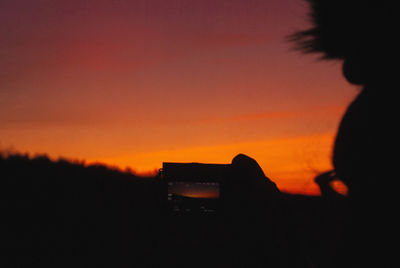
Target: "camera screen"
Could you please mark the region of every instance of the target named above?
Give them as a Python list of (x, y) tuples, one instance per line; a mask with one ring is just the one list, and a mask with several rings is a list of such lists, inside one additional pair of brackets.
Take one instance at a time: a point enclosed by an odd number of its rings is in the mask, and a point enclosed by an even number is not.
[(176, 215), (195, 215), (216, 214), (217, 210), (220, 205), (221, 199), (220, 187), (227, 176), (227, 171), (230, 165), (222, 164), (183, 163), (163, 162), (162, 177), (166, 183), (167, 189), (167, 198), (169, 210)]
[(178, 213), (180, 212), (185, 213), (189, 212), (194, 213), (211, 213), (216, 212), (218, 199), (220, 195), (219, 183), (215, 182), (199, 182), (176, 181), (168, 183), (168, 200), (171, 204), (172, 211)]

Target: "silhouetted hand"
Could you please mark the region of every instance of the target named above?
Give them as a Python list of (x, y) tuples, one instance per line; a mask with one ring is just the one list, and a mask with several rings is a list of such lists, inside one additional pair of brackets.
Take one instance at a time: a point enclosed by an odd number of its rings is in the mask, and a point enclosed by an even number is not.
[(231, 166), (231, 172), (229, 181), (224, 184), (223, 195), (226, 202), (226, 206), (231, 207), (239, 208), (245, 211), (248, 211), (256, 209), (261, 209), (262, 207), (266, 207), (270, 200), (278, 196), (280, 192), (274, 183), (266, 176), (261, 168), (255, 160), (243, 154), (240, 154), (233, 158)]
[(338, 179), (336, 175), (335, 171), (327, 171), (317, 176), (314, 180), (318, 185), (320, 189), (321, 193), (322, 196), (325, 197), (330, 198), (334, 198), (343, 197), (342, 195), (338, 193), (332, 188), (331, 183), (332, 182)]
[(279, 189), (277, 188), (275, 183), (271, 181), (268, 177), (266, 177), (263, 171), (257, 162), (253, 159), (243, 154), (239, 154), (233, 158), (231, 165), (233, 174), (233, 180), (238, 183), (249, 186), (257, 193), (264, 195), (264, 196), (279, 193)]
[(336, 179), (336, 175), (334, 171), (328, 171), (323, 173), (322, 173), (317, 176), (314, 180), (318, 185), (324, 185), (328, 184), (332, 181)]

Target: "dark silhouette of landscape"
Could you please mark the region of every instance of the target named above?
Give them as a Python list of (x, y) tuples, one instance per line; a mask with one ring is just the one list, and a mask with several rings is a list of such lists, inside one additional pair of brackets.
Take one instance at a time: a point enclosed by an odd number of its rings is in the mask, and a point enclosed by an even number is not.
[(152, 250), (154, 231), (152, 227), (161, 225), (156, 185), (154, 180), (142, 178), (100, 165), (87, 166), (62, 160), (52, 161), (45, 156), (30, 158), (26, 155), (15, 154), (0, 157), (0, 193), (2, 217), (1, 224), (1, 248), (2, 262), (6, 258), (9, 265), (13, 267), (21, 267), (26, 265), (59, 267), (84, 266), (96, 264), (114, 265), (145, 262), (149, 257), (147, 250)]
[[(35, 266), (44, 267), (96, 266), (137, 267), (169, 266), (214, 267), (250, 266), (297, 267), (311, 267), (324, 241), (319, 237), (325, 228), (330, 229), (335, 225), (342, 226), (343, 217), (336, 218), (327, 213), (320, 213), (329, 202), (318, 197), (305, 196), (282, 193), (272, 184), (256, 175), (245, 189), (241, 188), (240, 175), (225, 191), (232, 191), (223, 201), (223, 209), (216, 214), (204, 215), (194, 214), (182, 216), (170, 215), (165, 209), (164, 184), (157, 176), (145, 178), (99, 165), (87, 166), (62, 160), (54, 161), (45, 156), (31, 158), (27, 155), (12, 154), (0, 156), (1, 184), (1, 249), (2, 261), (9, 267)], [(233, 162), (245, 163), (255, 161), (240, 154)], [(279, 196), (264, 195), (265, 188)], [(252, 187), (261, 188), (265, 182), (265, 187), (257, 194)], [(335, 227), (331, 229), (340, 233)]]
[[(397, 85), (397, 69), (391, 63), (398, 63), (397, 19), (396, 12), (390, 1), (338, 0), (334, 1), (310, 0), (312, 28), (294, 34), (290, 38), (305, 53), (319, 53), (324, 60), (338, 60), (343, 62), (343, 74), (349, 82), (360, 87), (358, 95), (348, 108), (340, 123), (333, 151), (334, 169), (321, 174), (314, 179), (321, 189), (322, 196), (306, 196), (283, 193), (264, 173), (255, 160), (244, 155), (235, 156), (230, 166), (231, 176), (221, 188), (221, 210), (215, 215), (201, 215), (197, 213), (183, 216), (170, 215), (165, 208), (165, 185), (160, 177), (142, 178), (130, 173), (111, 169), (101, 165), (88, 166), (63, 160), (53, 161), (44, 156), (32, 158), (22, 154), (0, 155), (0, 204), (1, 208), (0, 235), (2, 267), (75, 267), (79, 266), (112, 267), (377, 267), (393, 267), (397, 261), (392, 247), (398, 227), (395, 220), (399, 195), (395, 183), (394, 162), (385, 151), (394, 147), (394, 140), (391, 136), (395, 123), (394, 91)], [(329, 184), (335, 180), (341, 180), (348, 188), (348, 196), (337, 194)]]

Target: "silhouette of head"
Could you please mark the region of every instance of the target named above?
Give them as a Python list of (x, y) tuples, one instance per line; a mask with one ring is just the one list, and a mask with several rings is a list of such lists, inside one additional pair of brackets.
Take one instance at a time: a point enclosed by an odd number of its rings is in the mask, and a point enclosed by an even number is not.
[(379, 1), (359, 0), (307, 0), (311, 6), (311, 12), (310, 16), (313, 24), (312, 28), (294, 34), (291, 39), (298, 43), (299, 48), (308, 53), (323, 53), (323, 59), (337, 59), (344, 60), (343, 69), (344, 76), (350, 83), (364, 85), (368, 85), (390, 80), (395, 77), (393, 67), (389, 67), (395, 59), (395, 55), (399, 46), (399, 42), (396, 37), (397, 30), (395, 26), (396, 15), (394, 5), (394, 1), (384, 0)]
[[(307, 53), (321, 53), (324, 60), (343, 60), (343, 74), (350, 83), (362, 85), (364, 89), (357, 97), (348, 108), (345, 115), (342, 119), (336, 138), (333, 155), (333, 162), (336, 174), (348, 187), (350, 196), (359, 196), (374, 192), (379, 182), (379, 170), (385, 169), (378, 164), (378, 154), (372, 154), (372, 148), (379, 148), (381, 145), (376, 133), (385, 131), (378, 122), (391, 115), (376, 108), (380, 105), (388, 106), (387, 100), (391, 98), (391, 90), (396, 83), (397, 71), (396, 65), (399, 61), (398, 52), (400, 45), (397, 35), (397, 10), (394, 6), (395, 1), (385, 0), (376, 1), (366, 0), (305, 0), (310, 4), (311, 10), (310, 15), (312, 27), (303, 31), (298, 32), (291, 36), (291, 40), (296, 42), (299, 49)], [(366, 163), (375, 163), (367, 167)]]

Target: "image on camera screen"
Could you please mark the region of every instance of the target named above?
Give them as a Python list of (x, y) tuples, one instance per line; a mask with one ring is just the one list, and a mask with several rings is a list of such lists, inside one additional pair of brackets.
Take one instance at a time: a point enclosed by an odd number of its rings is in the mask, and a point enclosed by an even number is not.
[(163, 162), (162, 177), (165, 182), (166, 182), (168, 207), (173, 214), (215, 214), (221, 201), (220, 187), (222, 182), (226, 179), (229, 165), (225, 164), (182, 163)]
[(176, 213), (212, 213), (216, 212), (218, 199), (219, 199), (220, 195), (219, 183), (215, 182), (199, 182), (175, 181), (168, 183), (168, 201), (170, 202), (172, 211)]

